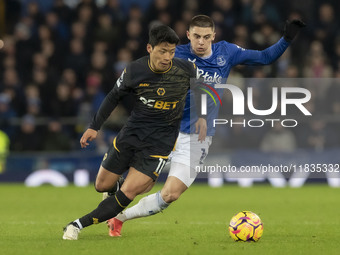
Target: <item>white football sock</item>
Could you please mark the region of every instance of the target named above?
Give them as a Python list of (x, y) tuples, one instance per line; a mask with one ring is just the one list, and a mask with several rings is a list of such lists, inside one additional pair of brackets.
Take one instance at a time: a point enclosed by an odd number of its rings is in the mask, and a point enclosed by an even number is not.
[(170, 205), (164, 201), (161, 196), (160, 191), (157, 191), (159, 192), (147, 196), (141, 199), (137, 204), (132, 207), (128, 208), (124, 211), (116, 216), (117, 219), (123, 222), (133, 219), (137, 218), (150, 216), (158, 213), (165, 209)]

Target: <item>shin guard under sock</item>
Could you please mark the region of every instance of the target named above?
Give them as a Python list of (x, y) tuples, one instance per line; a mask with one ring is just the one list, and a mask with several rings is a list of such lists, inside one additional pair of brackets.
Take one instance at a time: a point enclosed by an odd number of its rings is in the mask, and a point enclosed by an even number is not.
[(120, 190), (118, 191), (117, 191), (115, 195), (107, 198), (100, 203), (97, 208), (90, 213), (80, 218), (79, 220), (83, 228), (84, 227), (85, 227), (105, 221), (113, 217), (114, 217), (123, 210), (133, 201), (126, 197), (124, 193)]

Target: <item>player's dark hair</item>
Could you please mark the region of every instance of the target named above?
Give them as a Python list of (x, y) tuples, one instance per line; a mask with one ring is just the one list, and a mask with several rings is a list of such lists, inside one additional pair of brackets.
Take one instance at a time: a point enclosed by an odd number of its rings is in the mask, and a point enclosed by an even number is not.
[(179, 38), (175, 31), (169, 27), (165, 25), (156, 25), (152, 27), (151, 28), (149, 32), (149, 41), (148, 43), (153, 47), (154, 47), (164, 42), (166, 42), (170, 44), (176, 44), (176, 46), (179, 42)]
[(198, 16), (194, 16), (189, 24), (189, 29), (196, 26), (199, 27), (205, 27), (203, 28), (209, 27), (213, 29), (211, 30), (215, 30), (215, 26), (214, 22), (211, 17), (204, 15), (196, 15)]

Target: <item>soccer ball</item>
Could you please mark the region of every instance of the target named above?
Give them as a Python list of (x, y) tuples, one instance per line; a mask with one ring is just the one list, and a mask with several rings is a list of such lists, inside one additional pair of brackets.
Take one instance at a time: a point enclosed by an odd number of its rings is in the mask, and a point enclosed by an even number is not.
[(263, 224), (260, 219), (259, 216), (254, 213), (250, 211), (242, 211), (233, 216), (229, 224), (229, 231), (231, 238), (235, 241), (243, 241), (254, 242), (258, 241), (261, 237), (263, 233)]

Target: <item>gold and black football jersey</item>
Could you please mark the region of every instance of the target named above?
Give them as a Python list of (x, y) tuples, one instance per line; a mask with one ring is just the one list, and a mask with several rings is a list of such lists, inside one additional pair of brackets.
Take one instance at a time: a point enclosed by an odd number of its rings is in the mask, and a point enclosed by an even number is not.
[(98, 130), (114, 109), (122, 97), (130, 93), (134, 94), (136, 99), (135, 105), (130, 117), (120, 132), (119, 136), (124, 135), (130, 135), (137, 136), (139, 140), (148, 142), (158, 147), (166, 147), (167, 150), (172, 149), (177, 138), (180, 123), (185, 103), (186, 94), (190, 87), (190, 78), (197, 78), (197, 72), (195, 64), (182, 59), (174, 58), (168, 70), (161, 72), (153, 70), (150, 64), (149, 56), (145, 56), (129, 64), (120, 77), (101, 105), (99, 110), (94, 117), (92, 122), (90, 128)]

